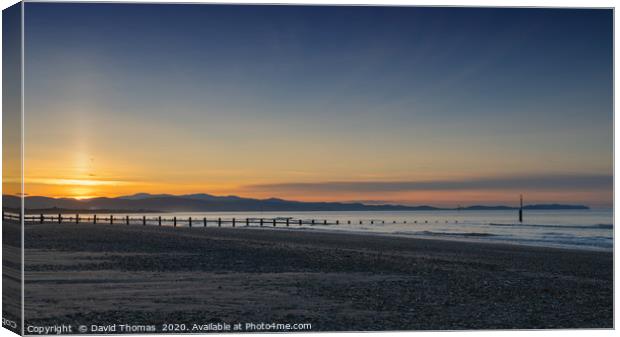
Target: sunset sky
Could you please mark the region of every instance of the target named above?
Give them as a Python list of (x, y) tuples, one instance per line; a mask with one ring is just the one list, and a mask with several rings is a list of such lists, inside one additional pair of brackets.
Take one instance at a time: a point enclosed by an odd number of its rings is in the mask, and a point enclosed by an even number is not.
[(304, 200), (385, 202), (434, 205), (515, 204), (523, 193), (528, 203), (559, 202), (611, 207), (613, 192), (612, 10), (324, 7), (25, 3), (25, 194), (58, 197), (118, 196), (140, 192), (181, 194), (196, 193)]

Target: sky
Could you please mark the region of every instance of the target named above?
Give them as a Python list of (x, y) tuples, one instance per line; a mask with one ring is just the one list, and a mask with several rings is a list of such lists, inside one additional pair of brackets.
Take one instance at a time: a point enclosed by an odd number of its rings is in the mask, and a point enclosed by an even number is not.
[(559, 202), (611, 207), (613, 173), (612, 10), (281, 6), (25, 3), (25, 194), (81, 198), (125, 195), (139, 192), (180, 194), (193, 193), (317, 201), (355, 201), (420, 205), (516, 204), (520, 193), (531, 203)]
[(21, 4), (16, 4), (2, 11), (2, 48), (3, 52), (2, 59), (2, 129), (2, 141), (3, 145), (2, 158), (2, 189), (5, 194), (21, 195), (22, 191), (21, 168), (21, 141), (22, 137), (21, 130), (21, 49)]

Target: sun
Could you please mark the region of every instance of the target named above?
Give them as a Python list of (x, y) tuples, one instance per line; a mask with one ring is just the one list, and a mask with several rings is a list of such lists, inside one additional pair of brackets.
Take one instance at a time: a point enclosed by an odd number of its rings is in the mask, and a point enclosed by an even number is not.
[(69, 189), (69, 193), (71, 198), (79, 199), (86, 199), (93, 198), (94, 190), (92, 187), (86, 186), (73, 186)]

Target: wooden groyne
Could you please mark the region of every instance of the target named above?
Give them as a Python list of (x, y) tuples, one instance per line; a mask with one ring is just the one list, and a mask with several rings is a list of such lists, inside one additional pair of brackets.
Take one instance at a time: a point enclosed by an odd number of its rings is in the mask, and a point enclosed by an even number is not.
[[(273, 217), (265, 218), (261, 217), (225, 218), (219, 217), (215, 218), (203, 217), (181, 217), (161, 215), (144, 215), (140, 216), (95, 214), (89, 215), (61, 213), (57, 214), (27, 214), (23, 216), (24, 224), (48, 224), (52, 223), (61, 224), (93, 224), (159, 226), (186, 227), (192, 228), (197, 227), (288, 227), (327, 225), (346, 225), (357, 224), (361, 225), (368, 224), (372, 225), (387, 224), (401, 224), (458, 223), (457, 219), (451, 221), (445, 220), (441, 221), (437, 220), (432, 221), (426, 220), (402, 220), (398, 221), (394, 220), (387, 221), (378, 219), (358, 220), (299, 219), (291, 217)], [(16, 222), (22, 222), (21, 214), (3, 211), (1, 219)]]

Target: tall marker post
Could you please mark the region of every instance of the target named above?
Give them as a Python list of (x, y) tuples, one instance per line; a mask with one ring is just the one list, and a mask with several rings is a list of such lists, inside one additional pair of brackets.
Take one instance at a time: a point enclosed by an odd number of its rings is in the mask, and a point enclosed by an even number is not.
[(520, 196), (520, 200), (519, 217), (519, 222), (522, 223), (523, 221), (523, 198), (521, 194)]

